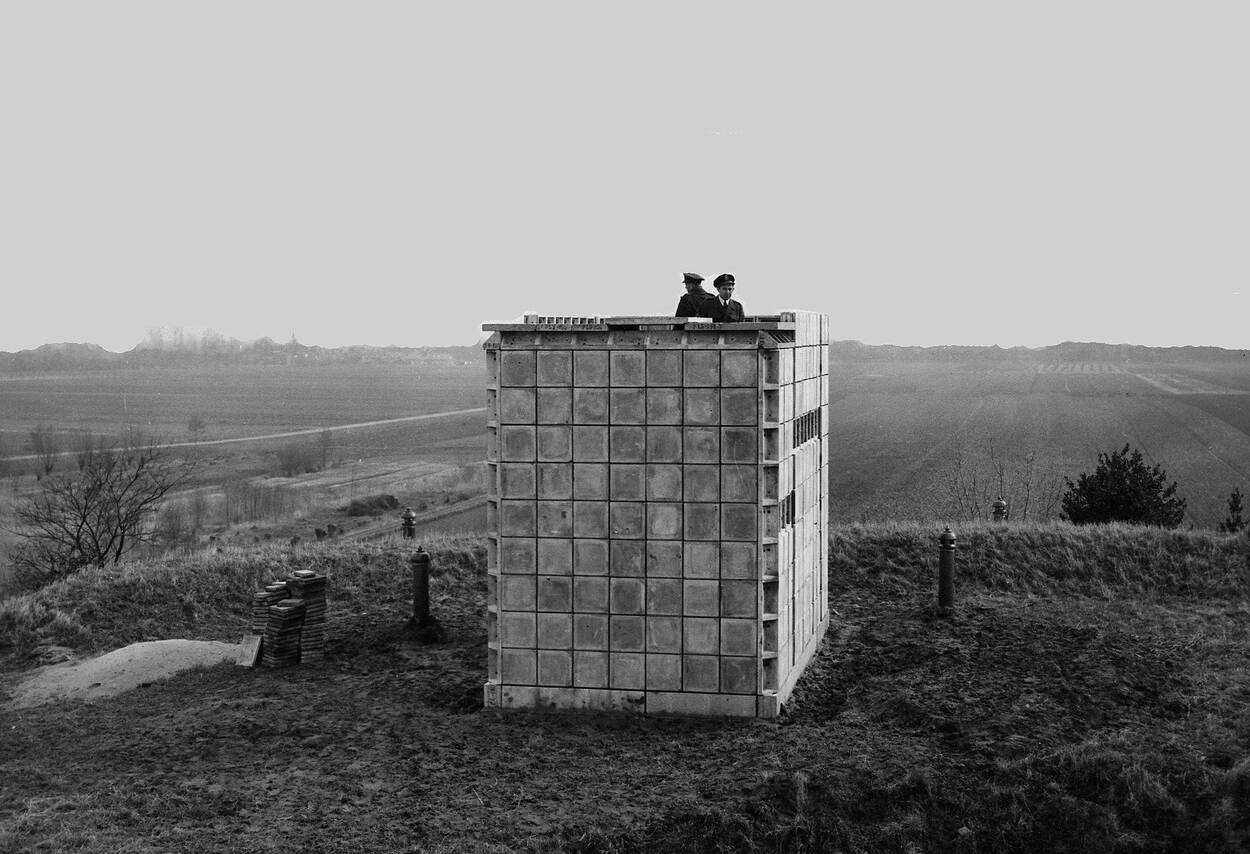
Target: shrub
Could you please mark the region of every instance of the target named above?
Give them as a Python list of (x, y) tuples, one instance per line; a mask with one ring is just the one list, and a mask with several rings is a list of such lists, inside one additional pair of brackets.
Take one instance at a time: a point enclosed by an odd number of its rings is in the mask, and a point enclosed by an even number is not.
[(1110, 454), (1100, 453), (1094, 474), (1081, 474), (1076, 484), (1065, 477), (1067, 489), (1061, 500), (1063, 518), (1076, 524), (1098, 524), (1114, 522), (1176, 528), (1185, 516), (1186, 500), (1175, 496), (1177, 483), (1167, 484), (1167, 476), (1158, 464), (1147, 466), (1140, 451), (1126, 444), (1121, 450)]

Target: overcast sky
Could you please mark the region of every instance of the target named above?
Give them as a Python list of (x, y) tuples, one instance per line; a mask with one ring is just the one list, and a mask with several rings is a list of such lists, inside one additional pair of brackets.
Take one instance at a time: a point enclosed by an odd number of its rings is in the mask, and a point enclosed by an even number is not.
[(156, 327), (208, 328), (245, 340), (264, 336), (326, 346), (474, 344), (482, 323), (523, 314), (671, 314), (682, 291), (681, 272), (734, 273), (747, 314), (801, 307), (830, 313), (833, 337), (871, 343), (1045, 345), (1067, 340), (1250, 347), (1250, 4), (1231, 2), (863, 3), (802, 6), (656, 3), (20, 2), (0, 4), (0, 351), (58, 341), (87, 341), (126, 351)]

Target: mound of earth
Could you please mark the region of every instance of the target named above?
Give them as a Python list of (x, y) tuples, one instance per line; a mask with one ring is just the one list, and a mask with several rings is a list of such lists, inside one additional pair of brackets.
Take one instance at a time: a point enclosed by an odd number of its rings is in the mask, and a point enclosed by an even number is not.
[(223, 642), (171, 639), (136, 643), (90, 659), (60, 663), (39, 668), (25, 676), (15, 687), (6, 704), (11, 709), (30, 708), (51, 702), (77, 699), (90, 700), (113, 696), (143, 685), (162, 680), (184, 670), (201, 666), (210, 666), (236, 657), (238, 645)]

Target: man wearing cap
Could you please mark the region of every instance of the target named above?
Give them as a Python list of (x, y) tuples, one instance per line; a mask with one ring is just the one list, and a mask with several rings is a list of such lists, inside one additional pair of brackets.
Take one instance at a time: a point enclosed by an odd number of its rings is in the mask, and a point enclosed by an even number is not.
[(735, 288), (735, 279), (733, 274), (723, 273), (715, 278), (714, 285), (717, 290), (718, 295), (714, 298), (712, 318), (713, 322), (743, 322), (745, 316), (741, 303), (731, 298)]
[(696, 273), (686, 272), (683, 277), (687, 293), (681, 297), (675, 313), (676, 317), (691, 317), (712, 318), (714, 310), (715, 296), (703, 290), (702, 285), (703, 277)]

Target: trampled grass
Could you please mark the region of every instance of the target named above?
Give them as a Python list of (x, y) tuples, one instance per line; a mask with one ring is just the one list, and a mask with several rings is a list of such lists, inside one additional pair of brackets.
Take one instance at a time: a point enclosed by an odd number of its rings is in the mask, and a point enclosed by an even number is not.
[(434, 611), (447, 631), (440, 644), (416, 644), (403, 629), (410, 605), (406, 559), (413, 544), (320, 544), (306, 548), (215, 551), (169, 563), (151, 562), (83, 576), (0, 606), (0, 637), (10, 664), (30, 663), (31, 643), (58, 640), (84, 653), (137, 639), (134, 622), (159, 635), (234, 639), (246, 620), (246, 598), (255, 583), (306, 565), (330, 573), (332, 618), (327, 663), (316, 668), (247, 671), (224, 664), (90, 706), (73, 703), (22, 716), (0, 712), (10, 772), (0, 784), (0, 847), (97, 851), (226, 851), (270, 846), (329, 851), (567, 851), (571, 852), (764, 851), (1160, 851), (1237, 852), (1250, 846), (1250, 683), (1243, 663), (1250, 636), (1248, 538), (1114, 526), (1079, 529), (1060, 525), (959, 526), (954, 613), (933, 609), (937, 526), (913, 522), (837, 527), (830, 543), (831, 630), (780, 721), (755, 723), (564, 714), (497, 714), (480, 710), (485, 660), (483, 548), (474, 540), (432, 540)]

